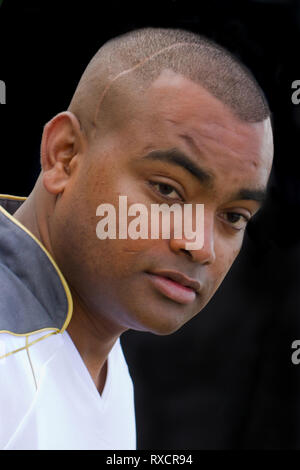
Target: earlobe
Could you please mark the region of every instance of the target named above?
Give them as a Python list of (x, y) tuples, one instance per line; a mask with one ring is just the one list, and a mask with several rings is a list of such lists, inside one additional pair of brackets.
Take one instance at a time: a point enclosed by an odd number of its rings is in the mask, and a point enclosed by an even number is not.
[(63, 191), (65, 186), (68, 182), (72, 175), (73, 162), (75, 156), (82, 152), (83, 141), (81, 133), (79, 121), (73, 113), (67, 111), (59, 114), (46, 124), (42, 137), (41, 150), (41, 163), (43, 176), (42, 180), (46, 190), (53, 194), (57, 194)]
[(42, 173), (42, 181), (45, 188), (49, 193), (56, 195), (64, 191), (65, 187), (67, 183), (67, 176), (61, 164), (55, 166), (55, 168), (50, 169)]

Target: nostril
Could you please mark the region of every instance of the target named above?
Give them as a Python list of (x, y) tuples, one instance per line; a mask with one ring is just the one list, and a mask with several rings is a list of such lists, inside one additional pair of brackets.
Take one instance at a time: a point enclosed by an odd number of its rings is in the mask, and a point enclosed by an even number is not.
[(182, 248), (182, 249), (179, 250), (181, 251), (185, 254), (186, 254), (190, 257), (192, 257), (192, 253), (191, 255), (190, 251), (187, 250)]

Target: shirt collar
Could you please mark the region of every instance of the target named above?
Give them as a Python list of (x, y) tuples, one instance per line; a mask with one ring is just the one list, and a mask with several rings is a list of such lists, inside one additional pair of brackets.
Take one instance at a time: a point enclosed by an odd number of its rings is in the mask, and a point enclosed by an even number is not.
[(1, 300), (0, 311), (0, 331), (22, 336), (46, 330), (56, 330), (61, 333), (66, 329), (72, 317), (73, 307), (71, 292), (64, 277), (52, 256), (37, 238), (21, 223), (12, 215), (27, 198), (7, 195), (0, 195), (0, 296)]

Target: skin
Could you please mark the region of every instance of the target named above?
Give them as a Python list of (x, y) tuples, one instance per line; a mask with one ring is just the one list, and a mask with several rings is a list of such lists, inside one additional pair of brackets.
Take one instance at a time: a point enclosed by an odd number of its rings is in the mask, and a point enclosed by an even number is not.
[[(218, 288), (240, 250), (247, 218), (252, 217), (259, 208), (259, 203), (253, 200), (232, 198), (241, 189), (265, 189), (271, 168), (273, 152), (272, 132), (269, 119), (259, 123), (244, 123), (218, 100), (199, 85), (166, 69), (143, 94), (135, 97), (131, 93), (127, 106), (122, 106), (113, 125), (105, 133), (100, 132), (92, 139), (87, 137), (76, 116), (68, 111), (55, 116), (45, 127), (42, 139), (41, 154), (42, 172), (32, 193), (14, 215), (39, 238), (53, 256), (67, 280), (73, 296), (74, 312), (68, 330), (101, 394), (106, 376), (106, 359), (117, 338), (129, 328), (164, 335), (175, 331), (201, 311)], [(187, 251), (185, 247), (186, 239), (175, 239), (99, 240), (96, 235), (96, 226), (99, 220), (96, 214), (97, 205), (105, 202), (118, 206), (118, 195), (128, 195), (128, 205), (138, 202), (149, 206), (154, 203), (204, 203), (205, 210), (204, 229), (204, 247), (200, 250)], [(168, 298), (154, 288), (146, 273), (154, 269), (169, 269), (181, 272), (201, 283), (201, 291), (190, 305), (182, 304)], [(211, 183), (205, 185), (183, 168), (166, 162), (141, 158), (152, 151), (173, 149), (177, 148), (214, 177)]]

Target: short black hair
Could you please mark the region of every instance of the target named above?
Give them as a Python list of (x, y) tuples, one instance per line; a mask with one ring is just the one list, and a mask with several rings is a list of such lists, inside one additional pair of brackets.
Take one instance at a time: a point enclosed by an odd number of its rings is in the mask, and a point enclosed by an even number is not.
[[(145, 28), (129, 32), (110, 40), (102, 46), (91, 60), (81, 78), (70, 105), (69, 110), (78, 115), (82, 123), (96, 125), (99, 110), (104, 99), (115, 91), (117, 86), (134, 84), (134, 91), (144, 89), (152, 83), (164, 69), (169, 69), (184, 76), (201, 85), (214, 96), (230, 108), (233, 113), (242, 120), (248, 122), (260, 122), (269, 117), (271, 113), (265, 95), (250, 70), (244, 65), (231, 53), (210, 39), (191, 32), (179, 29)], [(93, 91), (93, 87), (98, 89), (97, 94)], [(88, 114), (94, 107), (94, 113)]]

